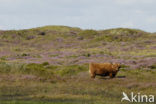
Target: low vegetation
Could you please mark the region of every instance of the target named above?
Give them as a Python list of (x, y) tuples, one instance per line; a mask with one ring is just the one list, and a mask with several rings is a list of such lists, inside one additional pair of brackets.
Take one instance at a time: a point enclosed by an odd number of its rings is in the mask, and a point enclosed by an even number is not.
[[(22, 30), (16, 30), (0, 31), (0, 104), (121, 104), (122, 92), (130, 93), (131, 92), (145, 94), (152, 94), (156, 96), (156, 52), (156, 37), (155, 33), (150, 33), (135, 29), (121, 28), (105, 30), (83, 30), (79, 28), (64, 26), (47, 26), (30, 29)], [(110, 62), (121, 63), (121, 68), (119, 72), (115, 78), (111, 79), (108, 77), (103, 77), (97, 76), (94, 80), (90, 78), (88, 71), (88, 62)], [(125, 104), (129, 104), (129, 102), (124, 101)]]
[[(10, 66), (11, 70), (6, 72), (1, 72), (0, 77), (0, 102), (4, 104), (40, 104), (68, 104), (66, 103), (74, 104), (87, 103), (97, 104), (95, 103), (104, 104), (106, 103), (111, 104), (119, 104), (122, 97), (122, 93), (123, 91), (128, 93), (132, 92), (137, 93), (139, 92), (143, 94), (151, 94), (156, 95), (155, 80), (156, 70), (145, 70), (139, 69), (131, 70), (127, 70), (123, 67), (114, 79), (110, 79), (109, 77), (105, 77), (105, 78), (97, 76), (95, 80), (89, 78), (88, 70), (86, 73), (87, 68), (80, 66), (72, 65), (59, 70), (55, 75), (46, 70), (56, 70), (61, 66), (48, 66), (52, 68), (50, 69), (43, 68), (42, 64), (29, 64), (25, 66), (26, 68), (25, 70), (18, 64), (15, 71), (14, 69), (16, 65), (14, 66)], [(1, 63), (0, 67), (6, 68), (7, 64)], [(26, 70), (32, 68), (31, 72)], [(45, 73), (43, 69), (47, 71), (49, 74)], [(50, 73), (52, 77), (47, 77)], [(129, 103), (125, 101), (126, 104)]]

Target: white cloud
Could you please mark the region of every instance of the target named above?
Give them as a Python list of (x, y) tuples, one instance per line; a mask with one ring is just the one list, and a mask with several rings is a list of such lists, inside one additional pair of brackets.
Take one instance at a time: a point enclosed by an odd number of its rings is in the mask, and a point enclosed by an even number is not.
[(4, 26), (0, 26), (0, 30), (4, 30), (6, 28)]
[(117, 0), (115, 1), (119, 4), (129, 5), (137, 3), (141, 4), (143, 3), (147, 4), (145, 3), (152, 3), (156, 1), (154, 0)]
[(137, 2), (137, 0), (116, 0), (117, 3), (122, 4), (131, 4)]
[(156, 23), (156, 16), (151, 16), (147, 18), (146, 21), (149, 23)]
[(155, 8), (156, 0), (79, 0), (75, 1), (71, 0), (0, 0), (0, 18), (1, 24), (0, 22), (1, 27), (0, 28), (11, 29), (19, 29), (49, 25), (63, 25), (74, 26), (82, 28), (102, 29), (111, 28), (121, 27), (136, 28), (143, 29), (149, 31), (155, 31), (156, 26), (155, 17), (156, 19)]
[(146, 13), (142, 10), (135, 10), (135, 13), (140, 14)]
[(0, 4), (13, 4), (14, 3), (15, 4), (21, 2), (23, 2), (23, 0), (0, 0)]

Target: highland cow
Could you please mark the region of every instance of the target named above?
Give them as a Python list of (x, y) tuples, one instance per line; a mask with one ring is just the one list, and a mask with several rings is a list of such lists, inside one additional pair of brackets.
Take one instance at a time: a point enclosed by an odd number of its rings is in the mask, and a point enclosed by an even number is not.
[(95, 78), (96, 75), (105, 76), (109, 76), (110, 78), (114, 78), (119, 70), (120, 68), (120, 64), (116, 63), (90, 63), (89, 66), (89, 72), (91, 76), (91, 78)]

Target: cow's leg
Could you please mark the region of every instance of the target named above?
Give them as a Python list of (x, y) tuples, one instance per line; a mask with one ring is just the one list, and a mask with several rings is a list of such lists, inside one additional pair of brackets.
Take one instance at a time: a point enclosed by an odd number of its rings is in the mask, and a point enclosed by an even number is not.
[(113, 74), (111, 73), (109, 73), (109, 77), (112, 78), (113, 78)]
[(116, 76), (116, 73), (114, 73), (112, 74), (113, 78)]
[(91, 74), (91, 78), (95, 78), (96, 75), (95, 74)]

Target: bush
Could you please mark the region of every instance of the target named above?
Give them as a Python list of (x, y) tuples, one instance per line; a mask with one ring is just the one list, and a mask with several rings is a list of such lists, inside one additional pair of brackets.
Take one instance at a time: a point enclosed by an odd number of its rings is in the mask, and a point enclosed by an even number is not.
[(154, 65), (149, 66), (149, 68), (154, 69), (156, 69), (156, 64)]
[(24, 53), (20, 56), (30, 56), (30, 54)]
[(88, 57), (90, 57), (92, 55), (89, 53), (85, 54), (83, 54), (83, 56)]
[(90, 57), (92, 55), (89, 53), (88, 52), (87, 57)]
[(47, 34), (44, 32), (41, 32), (38, 34), (43, 36)]
[(42, 65), (45, 66), (49, 65), (49, 62), (43, 62)]

